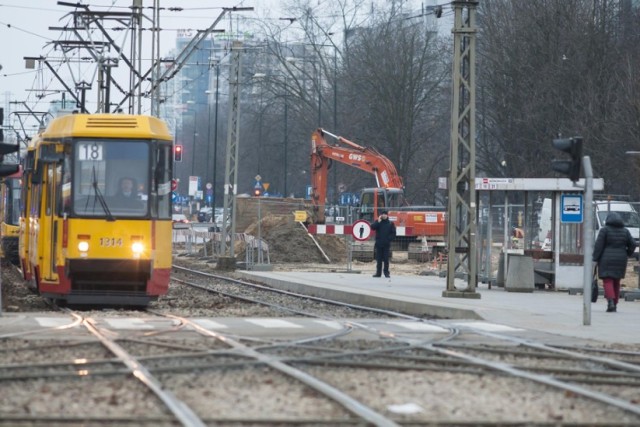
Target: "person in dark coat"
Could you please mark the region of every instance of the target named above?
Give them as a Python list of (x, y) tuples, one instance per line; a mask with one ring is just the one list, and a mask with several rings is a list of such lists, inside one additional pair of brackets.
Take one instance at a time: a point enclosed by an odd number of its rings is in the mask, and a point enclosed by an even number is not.
[(608, 303), (607, 312), (616, 312), (620, 293), (620, 280), (625, 277), (628, 257), (632, 256), (635, 250), (636, 246), (635, 242), (630, 233), (624, 226), (621, 216), (617, 212), (612, 212), (608, 214), (604, 227), (599, 231), (594, 247), (592, 259), (597, 263), (598, 273), (599, 278), (602, 279), (605, 297)]
[(371, 225), (371, 229), (376, 232), (375, 241), (376, 269), (376, 273), (372, 277), (381, 277), (381, 273), (384, 273), (385, 277), (389, 278), (390, 276), (389, 266), (390, 248), (392, 242), (396, 235), (396, 229), (394, 224), (388, 219), (388, 210), (382, 210), (377, 220)]
[(143, 207), (142, 203), (138, 197), (137, 190), (137, 185), (136, 180), (130, 177), (122, 177), (119, 182), (118, 191), (115, 196), (115, 203), (114, 203), (117, 207), (128, 208), (132, 209), (133, 208), (138, 209)]

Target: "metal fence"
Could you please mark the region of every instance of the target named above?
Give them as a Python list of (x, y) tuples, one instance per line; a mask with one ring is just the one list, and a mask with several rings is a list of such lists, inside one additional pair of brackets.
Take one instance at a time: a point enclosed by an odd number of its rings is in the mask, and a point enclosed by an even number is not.
[[(174, 224), (173, 235), (173, 244), (175, 249), (189, 255), (215, 258), (223, 254), (222, 239), (222, 232), (212, 230), (220, 228), (208, 223), (187, 223), (185, 224)], [(252, 235), (244, 233), (236, 233), (234, 237), (236, 242), (243, 242), (245, 249), (245, 262), (248, 267), (258, 264), (270, 264), (269, 247), (267, 242)]]

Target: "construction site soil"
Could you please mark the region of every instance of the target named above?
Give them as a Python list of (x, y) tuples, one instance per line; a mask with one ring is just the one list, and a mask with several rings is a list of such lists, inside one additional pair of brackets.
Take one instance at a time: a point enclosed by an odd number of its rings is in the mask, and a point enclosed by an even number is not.
[[(245, 233), (255, 236), (259, 236), (269, 244), (269, 255), (271, 263), (317, 263), (329, 262), (323, 255), (323, 251), (332, 263), (345, 263), (347, 258), (347, 244), (345, 236), (331, 235), (322, 235), (314, 236), (322, 249), (321, 251), (307, 232), (306, 228), (301, 223), (292, 221), (290, 217), (271, 215), (264, 217), (260, 223), (255, 223), (246, 228)], [(240, 253), (244, 252), (244, 247), (239, 247)]]

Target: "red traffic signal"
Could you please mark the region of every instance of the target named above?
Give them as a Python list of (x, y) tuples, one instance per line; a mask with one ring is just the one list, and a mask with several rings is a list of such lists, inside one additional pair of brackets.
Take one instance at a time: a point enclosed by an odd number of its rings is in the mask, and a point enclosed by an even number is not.
[(182, 145), (176, 145), (174, 149), (174, 161), (176, 162), (180, 162), (182, 161), (183, 147)]
[(178, 185), (178, 180), (176, 179), (172, 179), (171, 182), (171, 191), (175, 191), (177, 189)]

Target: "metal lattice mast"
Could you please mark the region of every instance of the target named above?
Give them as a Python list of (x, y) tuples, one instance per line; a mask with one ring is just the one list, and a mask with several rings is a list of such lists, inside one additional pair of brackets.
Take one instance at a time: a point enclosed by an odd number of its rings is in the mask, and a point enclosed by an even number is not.
[[(479, 298), (480, 294), (476, 293), (477, 277), (476, 236), (475, 148), (475, 92), (476, 12), (478, 0), (460, 0), (451, 2), (454, 12), (454, 44), (453, 91), (450, 169), (448, 184), (448, 245), (447, 288), (442, 294), (446, 297), (460, 297)], [(457, 272), (467, 276), (467, 289), (456, 289), (454, 283)]]
[[(239, 143), (239, 134), (240, 72), (240, 58), (242, 47), (242, 42), (238, 41), (234, 41), (232, 47), (232, 52), (230, 61), (229, 84), (229, 106), (228, 133), (226, 156), (224, 194), (224, 207), (222, 233), (223, 256), (232, 259), (235, 257), (234, 247), (235, 229), (235, 215), (236, 211), (235, 206), (235, 198), (237, 191), (237, 178)], [(230, 223), (231, 226), (230, 232), (225, 226)], [(227, 236), (229, 236), (229, 240), (227, 243)]]
[(160, 56), (160, 0), (153, 0), (153, 7), (152, 30), (152, 66), (151, 78), (152, 84), (152, 89), (150, 90), (151, 110), (151, 114), (157, 117), (160, 117), (160, 107), (161, 103), (160, 94), (160, 85), (157, 84), (158, 77), (160, 74)]
[(141, 94), (142, 76), (142, 60), (141, 56), (142, 34), (143, 4), (142, 0), (133, 0), (131, 8), (132, 17), (131, 24), (132, 31), (131, 32), (130, 57), (133, 66), (129, 68), (129, 84), (128, 88), (129, 100), (126, 111), (130, 114), (140, 114), (142, 98)]

